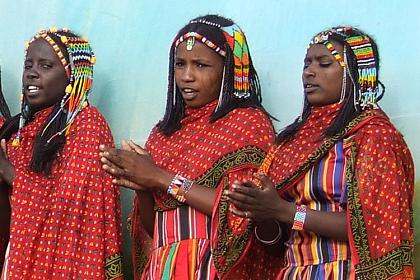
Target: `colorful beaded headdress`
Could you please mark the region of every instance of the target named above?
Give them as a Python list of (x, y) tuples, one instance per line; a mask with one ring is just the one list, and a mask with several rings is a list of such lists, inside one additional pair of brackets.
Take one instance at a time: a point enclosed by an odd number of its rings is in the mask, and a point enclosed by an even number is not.
[[(251, 89), (249, 74), (250, 66), (249, 51), (245, 35), (238, 25), (234, 24), (230, 26), (223, 27), (219, 24), (202, 19), (190, 21), (190, 24), (195, 23), (200, 23), (219, 28), (222, 30), (227, 42), (229, 48), (233, 55), (234, 69), (234, 83), (233, 85), (234, 89), (233, 93), (236, 98), (247, 98), (251, 95), (250, 87)], [(218, 46), (202, 35), (195, 32), (188, 32), (182, 35), (174, 43), (176, 49), (183, 41), (187, 40), (187, 49), (191, 50), (195, 40), (197, 40), (204, 44), (222, 56), (226, 58), (226, 51), (224, 46)], [(194, 38), (194, 40), (188, 41), (189, 38)], [(226, 73), (226, 69), (224, 69), (224, 73)]]
[[(53, 135), (49, 138), (48, 143), (55, 137), (64, 133), (67, 135), (76, 116), (82, 109), (88, 105), (88, 97), (93, 81), (93, 65), (96, 61), (95, 56), (87, 39), (76, 35), (67, 29), (57, 30), (55, 27), (48, 30), (42, 30), (27, 43), (26, 51), (33, 42), (38, 39), (44, 39), (53, 48), (61, 62), (69, 79), (69, 83), (66, 88), (64, 95), (61, 101), (60, 108), (50, 120), (43, 130), (42, 135), (48, 129), (53, 121), (61, 114), (66, 114), (66, 123), (64, 128)], [(22, 112), (19, 125), (19, 129), (16, 137), (13, 142), (13, 146), (18, 146), (20, 139), (20, 130), (24, 125), (26, 120), (26, 116), (24, 111), (26, 106), (23, 94), (21, 96), (22, 108)], [(67, 61), (60, 48), (51, 36), (58, 38), (65, 47), (69, 57), (69, 61)]]
[[(340, 64), (348, 70), (348, 56), (344, 60), (342, 57), (335, 49), (330, 38), (333, 35), (341, 37), (348, 46), (353, 53), (357, 64), (358, 79), (357, 84), (351, 74), (349, 75), (355, 87), (355, 105), (359, 106), (361, 110), (373, 108), (378, 108), (377, 101), (381, 99), (383, 92), (380, 92), (377, 72), (378, 66), (375, 60), (374, 51), (372, 45), (371, 40), (367, 35), (356, 29), (351, 27), (335, 27), (317, 34), (311, 41), (309, 47), (314, 44), (324, 44), (327, 48)], [(344, 55), (349, 50), (344, 44)]]

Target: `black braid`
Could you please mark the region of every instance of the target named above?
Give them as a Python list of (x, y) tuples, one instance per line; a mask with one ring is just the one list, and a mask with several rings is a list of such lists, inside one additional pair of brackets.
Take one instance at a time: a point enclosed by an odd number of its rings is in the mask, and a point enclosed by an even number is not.
[[(66, 127), (67, 111), (61, 111), (48, 127), (42, 135), (42, 133), (47, 125), (60, 109), (60, 101), (54, 105), (52, 111), (40, 130), (35, 139), (34, 147), (30, 167), (34, 172), (42, 173), (46, 175), (50, 173), (53, 163), (64, 146), (66, 141), (66, 137), (65, 133), (60, 134), (49, 141), (52, 136)], [(49, 33), (49, 35), (59, 47), (67, 61), (69, 61), (69, 55), (65, 46), (59, 37), (53, 34)], [(67, 31), (60, 31), (57, 32), (60, 36), (77, 37), (74, 33)]]

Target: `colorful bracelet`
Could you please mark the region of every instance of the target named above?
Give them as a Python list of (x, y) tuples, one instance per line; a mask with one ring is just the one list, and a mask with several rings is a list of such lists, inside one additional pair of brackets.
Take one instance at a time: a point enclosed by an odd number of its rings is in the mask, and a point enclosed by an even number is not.
[(292, 225), (292, 230), (301, 231), (303, 230), (305, 220), (306, 216), (306, 206), (304, 205), (297, 205), (296, 208), (296, 212), (294, 218), (293, 227)]
[(178, 174), (176, 174), (172, 180), (170, 184), (167, 189), (167, 192), (180, 202), (183, 203), (186, 201), (185, 195), (188, 193), (191, 188), (193, 184), (193, 181), (189, 180), (186, 178)]
[(257, 232), (257, 227), (254, 228), (254, 233), (258, 241), (259, 241), (264, 244), (268, 245), (272, 245), (276, 243), (281, 239), (282, 235), (282, 230), (280, 224), (277, 220), (274, 220), (278, 227), (278, 233), (276, 237), (271, 240), (268, 241), (261, 238), (259, 236)]

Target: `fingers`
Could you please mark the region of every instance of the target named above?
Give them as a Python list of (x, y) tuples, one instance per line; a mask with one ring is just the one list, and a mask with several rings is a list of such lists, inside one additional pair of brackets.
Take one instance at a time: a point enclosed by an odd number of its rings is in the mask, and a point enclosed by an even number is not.
[(248, 218), (253, 218), (250, 216), (252, 216), (251, 212), (247, 211), (242, 211), (238, 209), (235, 207), (229, 207), (229, 211), (233, 213), (235, 215), (239, 217)]
[(139, 185), (133, 182), (123, 178), (114, 178), (112, 182), (117, 185), (121, 187), (123, 187), (131, 189), (137, 191), (143, 191), (147, 190), (146, 188)]
[(126, 140), (122, 140), (121, 142), (121, 146), (123, 150), (128, 151), (133, 151), (133, 149), (131, 148)]
[[(122, 168), (127, 159), (127, 153), (131, 153), (130, 152), (119, 149), (104, 147), (99, 154), (101, 157), (101, 162), (103, 158), (104, 159), (108, 160), (108, 162), (110, 162), (115, 165)], [(100, 149), (102, 145), (101, 144)]]
[(0, 144), (1, 148), (3, 152), (6, 156), (7, 158), (7, 144), (5, 139), (1, 139)]
[(254, 177), (258, 179), (261, 183), (262, 189), (270, 188), (274, 188), (274, 186), (271, 180), (267, 175), (261, 173), (258, 173), (254, 174)]
[(140, 146), (135, 143), (131, 140), (130, 141), (129, 139), (128, 144), (131, 148), (133, 150), (137, 153), (143, 155), (148, 155), (148, 154), (145, 149), (144, 149)]
[(108, 158), (102, 157), (101, 159), (102, 165), (103, 163), (102, 167), (106, 172), (114, 176), (123, 176), (126, 174), (125, 170), (117, 166), (107, 159)]

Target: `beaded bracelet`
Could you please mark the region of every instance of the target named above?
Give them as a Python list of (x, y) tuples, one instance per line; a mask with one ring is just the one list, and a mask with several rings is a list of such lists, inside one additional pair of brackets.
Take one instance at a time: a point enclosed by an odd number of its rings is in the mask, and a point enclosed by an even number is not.
[(193, 185), (193, 181), (189, 180), (186, 178), (178, 174), (176, 174), (173, 178), (170, 184), (167, 189), (167, 192), (180, 202), (184, 203), (186, 200), (185, 196), (189, 191)]
[(294, 218), (293, 227), (292, 225), (292, 230), (302, 231), (303, 229), (306, 216), (306, 206), (304, 205), (297, 205), (296, 208), (296, 212)]
[(254, 228), (254, 233), (258, 241), (259, 241), (264, 244), (268, 245), (272, 245), (276, 243), (281, 239), (282, 235), (282, 230), (280, 224), (277, 220), (274, 220), (278, 227), (278, 232), (277, 236), (273, 239), (268, 241), (261, 238), (259, 236), (257, 232), (257, 227)]

